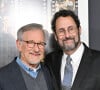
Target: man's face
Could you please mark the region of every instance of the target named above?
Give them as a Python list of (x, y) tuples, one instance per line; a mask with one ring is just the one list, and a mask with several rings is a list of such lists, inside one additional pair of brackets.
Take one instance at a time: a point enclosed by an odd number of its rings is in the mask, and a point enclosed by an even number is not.
[(59, 44), (61, 48), (65, 51), (71, 51), (75, 50), (78, 46), (80, 42), (80, 28), (77, 28), (76, 24), (75, 23), (75, 22), (72, 17), (68, 16), (66, 17), (59, 17), (56, 21), (56, 32), (55, 37)]
[(33, 30), (24, 32), (22, 38), (24, 39), (21, 41), (19, 40), (15, 43), (17, 43), (17, 46), (19, 50), (21, 53), (21, 60), (29, 66), (37, 64), (36, 65), (39, 63), (40, 63), (41, 59), (42, 61), (44, 57), (45, 48), (43, 43), (45, 42), (45, 38), (43, 32), (41, 30), (37, 29), (35, 30)]

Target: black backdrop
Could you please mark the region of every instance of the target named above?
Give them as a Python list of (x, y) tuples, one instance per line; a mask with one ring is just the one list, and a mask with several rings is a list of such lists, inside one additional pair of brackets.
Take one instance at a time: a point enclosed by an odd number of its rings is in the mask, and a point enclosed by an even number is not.
[(88, 0), (89, 2), (89, 46), (92, 48), (100, 51), (100, 0)]

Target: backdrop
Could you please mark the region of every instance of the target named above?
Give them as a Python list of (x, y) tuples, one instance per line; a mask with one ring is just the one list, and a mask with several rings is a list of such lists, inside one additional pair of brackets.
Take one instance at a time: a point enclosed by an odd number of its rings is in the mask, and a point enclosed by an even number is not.
[(13, 60), (14, 57), (18, 55), (18, 53), (15, 42), (16, 40), (16, 34), (18, 29), (22, 26), (29, 23), (38, 23), (42, 24), (44, 28), (47, 35), (46, 37), (47, 39), (46, 53), (48, 53), (56, 49), (60, 47), (57, 47), (53, 36), (50, 23), (51, 23), (51, 20), (54, 13), (60, 9), (65, 8), (63, 9), (68, 9), (72, 10), (79, 16), (81, 23), (82, 31), (81, 40), (85, 42), (88, 46), (89, 45), (89, 41), (88, 36), (89, 38), (88, 27), (88, 0), (0, 0), (0, 67), (1, 67), (9, 63)]

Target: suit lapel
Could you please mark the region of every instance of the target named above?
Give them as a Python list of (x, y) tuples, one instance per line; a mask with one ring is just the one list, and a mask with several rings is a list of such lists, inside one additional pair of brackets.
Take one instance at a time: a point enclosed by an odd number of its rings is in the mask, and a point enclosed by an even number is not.
[(11, 67), (12, 71), (11, 70), (12, 74), (11, 76), (13, 85), (15, 88), (15, 90), (27, 90), (24, 80), (22, 76), (22, 74), (18, 65), (15, 60), (11, 63)]
[(61, 64), (63, 52), (61, 51), (55, 54), (58, 54), (54, 56), (56, 56), (54, 61), (56, 61), (54, 63), (55, 67), (54, 67), (56, 71), (55, 70), (56, 78), (57, 82), (59, 87), (61, 87), (61, 73), (60, 72), (61, 68)]
[(52, 80), (50, 79), (52, 79), (50, 75), (50, 71), (48, 71), (47, 67), (43, 64), (45, 63), (41, 63), (41, 67), (44, 74), (44, 78), (45, 78), (47, 84), (48, 90), (52, 90), (53, 88)]
[(84, 78), (87, 74), (90, 69), (92, 61), (91, 63), (91, 61), (92, 57), (91, 59), (91, 54), (88, 48), (85, 46), (85, 50), (82, 58), (80, 63), (79, 68), (76, 75), (72, 88), (72, 90), (77, 90), (80, 86), (82, 82), (84, 79)]

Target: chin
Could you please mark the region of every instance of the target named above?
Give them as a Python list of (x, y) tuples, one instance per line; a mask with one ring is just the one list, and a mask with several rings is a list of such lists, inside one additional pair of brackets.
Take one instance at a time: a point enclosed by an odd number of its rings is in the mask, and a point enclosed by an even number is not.
[(39, 61), (32, 62), (32, 64), (39, 64), (40, 63), (40, 59)]
[(32, 64), (39, 64), (40, 62), (40, 60), (30, 60), (29, 63)]

